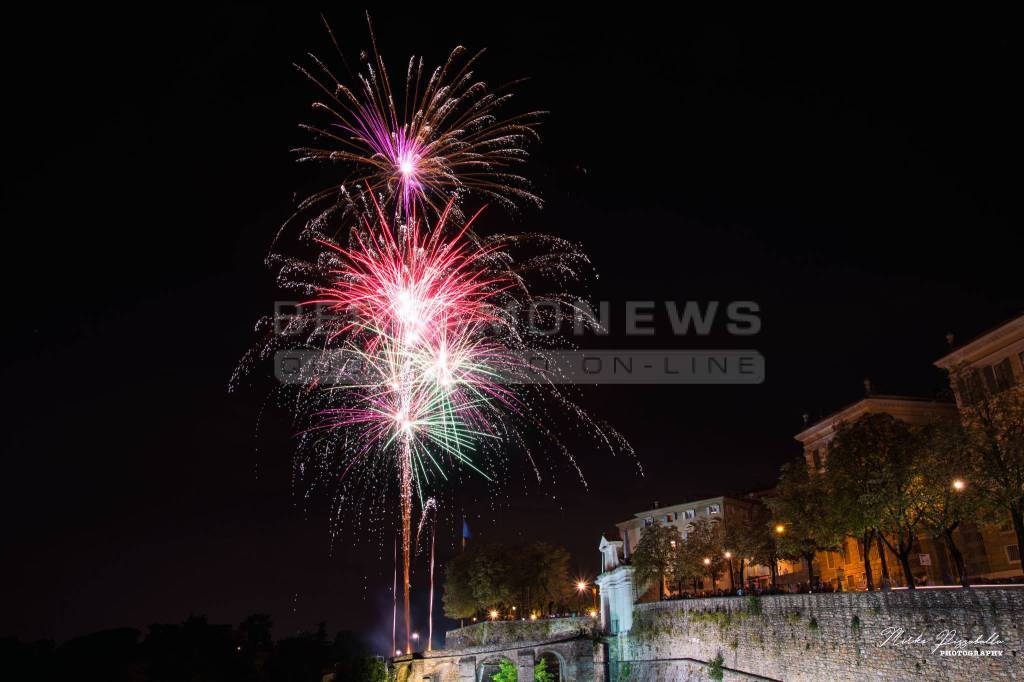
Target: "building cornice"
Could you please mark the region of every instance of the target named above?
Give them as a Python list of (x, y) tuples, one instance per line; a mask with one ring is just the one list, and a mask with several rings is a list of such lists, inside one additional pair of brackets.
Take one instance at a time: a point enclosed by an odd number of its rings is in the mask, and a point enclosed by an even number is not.
[(950, 370), (958, 366), (998, 352), (1009, 345), (1024, 338), (1024, 314), (1003, 324), (961, 346), (934, 362), (935, 366), (945, 370)]
[(849, 422), (869, 413), (886, 413), (896, 415), (926, 415), (955, 409), (954, 403), (904, 396), (871, 396), (857, 401), (822, 419), (797, 434), (794, 438), (801, 443), (814, 441), (830, 433), (838, 423)]

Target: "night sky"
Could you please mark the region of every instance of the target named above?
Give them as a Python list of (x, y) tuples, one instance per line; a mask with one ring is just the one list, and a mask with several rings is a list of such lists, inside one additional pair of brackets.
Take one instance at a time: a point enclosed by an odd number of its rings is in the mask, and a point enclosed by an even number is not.
[[(490, 48), (478, 71), (494, 84), (529, 75), (514, 106), (550, 110), (528, 171), (547, 204), (513, 218), (491, 206), (480, 230), (540, 230), (583, 242), (600, 275), (588, 292), (620, 313), (626, 300), (754, 300), (762, 307), (763, 330), (755, 337), (674, 338), (660, 316), (657, 336), (626, 341), (614, 316), (608, 346), (644, 348), (757, 348), (767, 359), (763, 386), (609, 386), (583, 389), (582, 402), (596, 417), (611, 421), (634, 445), (646, 475), (630, 460), (578, 445), (589, 490), (564, 476), (553, 491), (529, 484), (526, 465), (516, 464), (495, 513), (483, 488), (466, 487), (440, 528), (441, 562), (455, 551), (463, 507), (477, 538), (549, 540), (567, 545), (582, 576), (598, 572), (597, 542), (616, 523), (653, 504), (770, 487), (780, 464), (797, 454), (803, 413), (816, 418), (861, 397), (866, 376), (880, 392), (936, 395), (944, 379), (931, 363), (945, 352), (947, 331), (964, 340), (1024, 310), (1021, 272), (1019, 42), (1004, 19), (776, 16), (719, 22), (644, 14), (530, 13), (514, 5), (447, 15), (419, 7), (373, 11), (382, 51), (397, 74), (412, 51), (436, 64), (454, 44)], [(272, 613), (279, 637), (317, 624), (390, 635), (391, 535), (365, 533), (330, 541), (326, 499), (305, 500), (290, 478), (293, 447), (285, 414), (268, 410), (258, 428), (266, 385), (228, 394), (227, 379), (253, 337), (253, 323), (279, 295), (262, 260), (295, 198), (343, 176), (341, 169), (299, 167), (289, 149), (307, 140), (297, 128), (315, 92), (290, 65), (307, 51), (331, 55), (316, 9), (287, 11), (238, 7), (197, 12), (100, 13), (92, 8), (5, 18), (3, 30), (4, 169), (2, 213), (6, 320), (3, 342), (3, 468), (0, 477), (0, 634), (66, 639), (113, 626), (180, 621), (192, 612), (234, 624), (253, 611)], [(327, 14), (348, 56), (367, 46), (365, 23), (357, 9), (339, 8)]]

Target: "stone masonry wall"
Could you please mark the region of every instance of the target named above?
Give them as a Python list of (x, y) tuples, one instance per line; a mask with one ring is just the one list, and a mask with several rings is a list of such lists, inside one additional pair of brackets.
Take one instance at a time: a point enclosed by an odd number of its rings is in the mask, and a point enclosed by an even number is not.
[[(686, 681), (758, 679), (799, 681), (888, 680), (971, 680), (975, 682), (1024, 679), (1024, 589), (1004, 588), (967, 589), (789, 595), (681, 600), (635, 605), (633, 630), (609, 639), (609, 681)], [(968, 645), (968, 651), (1002, 650), (1002, 656), (944, 656), (933, 648), (942, 632), (955, 631), (957, 640), (997, 635), (1003, 644)], [(902, 627), (902, 643), (885, 640)], [(721, 654), (720, 667), (706, 665)]]
[(518, 642), (537, 642), (588, 634), (595, 626), (596, 620), (586, 617), (567, 617), (561, 618), (511, 621), (507, 620), (485, 621), (447, 632), (445, 648), (449, 650), (483, 646), (500, 645)]

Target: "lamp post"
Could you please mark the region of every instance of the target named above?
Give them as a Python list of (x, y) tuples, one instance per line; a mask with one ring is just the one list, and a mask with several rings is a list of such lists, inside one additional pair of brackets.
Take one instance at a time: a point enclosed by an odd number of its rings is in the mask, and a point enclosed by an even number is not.
[(708, 570), (708, 574), (711, 584), (711, 590), (714, 590), (715, 584), (714, 577), (711, 572), (711, 559), (706, 557), (702, 560), (704, 565)]
[[(953, 561), (959, 575), (959, 581), (962, 589), (968, 589), (970, 586), (968, 578), (966, 574), (966, 567), (962, 555), (956, 546), (952, 534), (952, 529), (946, 528), (945, 533), (948, 553), (952, 556)], [(955, 495), (962, 494), (966, 487), (966, 482), (962, 479), (957, 478), (952, 481), (951, 486)]]
[(588, 584), (585, 580), (580, 580), (576, 583), (576, 587), (578, 594), (578, 600), (579, 612), (582, 613), (582, 596), (587, 589)]
[(735, 589), (733, 569), (732, 560), (733, 555), (732, 555), (731, 551), (725, 551), (724, 556), (728, 564), (729, 569), (730, 585), (730, 591)]

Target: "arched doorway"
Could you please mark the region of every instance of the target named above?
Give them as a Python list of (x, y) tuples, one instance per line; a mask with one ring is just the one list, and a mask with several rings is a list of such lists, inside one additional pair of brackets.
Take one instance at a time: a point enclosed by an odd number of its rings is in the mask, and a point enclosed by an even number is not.
[(562, 682), (566, 679), (564, 661), (560, 655), (553, 651), (542, 651), (538, 657), (536, 664), (538, 667), (543, 662), (544, 666), (544, 670), (550, 682)]

